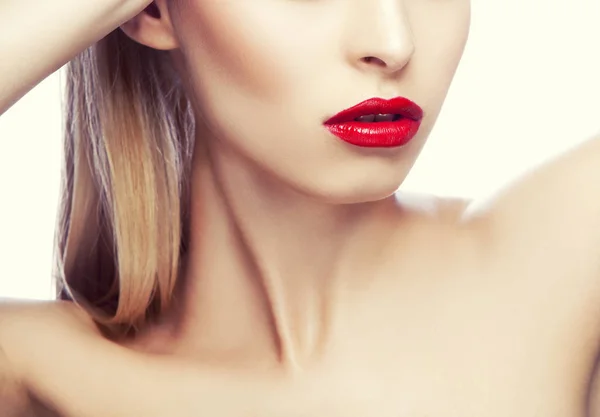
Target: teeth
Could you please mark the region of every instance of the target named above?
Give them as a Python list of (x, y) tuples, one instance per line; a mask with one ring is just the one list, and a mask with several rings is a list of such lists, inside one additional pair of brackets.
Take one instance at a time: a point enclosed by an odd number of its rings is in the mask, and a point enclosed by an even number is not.
[(366, 116), (361, 116), (355, 119), (355, 120), (359, 122), (363, 122), (367, 123), (374, 122), (376, 118), (376, 115), (364, 115)]
[(372, 114), (374, 115), (369, 115), (361, 116), (355, 119), (356, 121), (361, 122), (369, 123), (376, 122), (389, 121), (393, 121), (397, 120), (401, 117), (400, 116), (396, 114), (376, 114), (378, 115)]

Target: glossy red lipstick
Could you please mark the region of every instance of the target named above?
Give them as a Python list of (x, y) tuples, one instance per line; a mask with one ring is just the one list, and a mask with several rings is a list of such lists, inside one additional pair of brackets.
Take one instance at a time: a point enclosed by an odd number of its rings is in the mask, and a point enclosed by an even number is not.
[(360, 103), (335, 115), (324, 123), (325, 127), (333, 134), (346, 142), (356, 146), (365, 147), (394, 147), (406, 145), (416, 134), (420, 126), (424, 111), (415, 103), (405, 97), (398, 97), (388, 100), (377, 98), (373, 98)]

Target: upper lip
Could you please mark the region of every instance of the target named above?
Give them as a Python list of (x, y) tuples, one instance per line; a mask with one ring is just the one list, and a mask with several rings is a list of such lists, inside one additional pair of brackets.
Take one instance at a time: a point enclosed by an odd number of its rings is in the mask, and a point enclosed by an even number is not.
[(420, 106), (408, 99), (403, 97), (397, 97), (388, 100), (380, 98), (372, 98), (364, 101), (352, 107), (342, 111), (325, 122), (325, 124), (334, 124), (350, 122), (361, 116), (381, 114), (398, 114), (404, 117), (418, 121), (422, 119), (423, 115), (423, 111)]

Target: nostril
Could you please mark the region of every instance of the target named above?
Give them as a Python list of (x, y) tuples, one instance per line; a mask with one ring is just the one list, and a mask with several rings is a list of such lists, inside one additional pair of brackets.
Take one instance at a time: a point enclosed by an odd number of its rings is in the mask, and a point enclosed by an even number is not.
[(385, 63), (384, 61), (380, 59), (375, 57), (370, 56), (368, 57), (363, 58), (363, 61), (368, 64), (375, 62), (376, 64), (381, 65), (385, 65)]
[(146, 9), (143, 11), (152, 17), (158, 19), (161, 17), (160, 11), (159, 9), (154, 2), (147, 6)]

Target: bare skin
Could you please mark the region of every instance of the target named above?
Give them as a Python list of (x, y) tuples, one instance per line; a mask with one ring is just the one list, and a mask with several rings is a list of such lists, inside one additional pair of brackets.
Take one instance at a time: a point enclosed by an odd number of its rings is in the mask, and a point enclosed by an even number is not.
[[(600, 173), (600, 137), (537, 170), (482, 206), (401, 194), (389, 196), (408, 172), (434, 123), (466, 39), (466, 1), (428, 2), (385, 0), (362, 2), (358, 0), (309, 6), (260, 0), (280, 19), (261, 21), (267, 14), (248, 3), (183, 1), (176, 6), (160, 0), (161, 21), (139, 15), (123, 28), (130, 37), (153, 48), (174, 50), (174, 60), (194, 69), (189, 87), (207, 116), (207, 125), (200, 127), (194, 156), (192, 214), (191, 247), (177, 290), (178, 304), (164, 316), (162, 324), (127, 342), (116, 344), (103, 339), (88, 316), (67, 303), (4, 304), (0, 316), (0, 340), (11, 390), (30, 393), (25, 412), (64, 417), (194, 416), (367, 416), (395, 417), (546, 416), (585, 417), (600, 333), (600, 197), (591, 191)], [(412, 144), (399, 151), (376, 155), (350, 151), (325, 139), (317, 120), (368, 95), (401, 93), (417, 97), (429, 116)], [(322, 16), (319, 34), (299, 54), (288, 47), (296, 33), (270, 36), (285, 16), (288, 26), (303, 23), (295, 16)], [(339, 14), (330, 4), (345, 5), (346, 26), (332, 28), (327, 13)], [(324, 92), (331, 74), (345, 77), (334, 95)], [(363, 17), (362, 7), (372, 7), (364, 30), (351, 31)], [(267, 131), (251, 121), (275, 119)], [(244, 118), (245, 124), (225, 123), (231, 114)], [(249, 59), (242, 66), (235, 60), (241, 48)], [(351, 96), (340, 96), (348, 85), (358, 86)], [(440, 73), (427, 73), (433, 58)], [(362, 59), (368, 55), (378, 57), (367, 66)], [(429, 29), (434, 22), (437, 29), (435, 40)], [(239, 22), (225, 31), (224, 22)], [(444, 62), (434, 52), (444, 50)]]
[[(570, 252), (559, 244), (549, 244), (529, 219), (508, 213), (513, 204), (530, 208), (534, 201), (523, 198), (529, 188), (553, 175), (563, 175), (564, 165), (590, 158), (581, 150), (515, 187), (494, 205), (497, 214), (484, 220), (459, 221), (461, 203), (442, 204), (437, 211), (411, 209), (410, 221), (394, 229), (393, 237), (379, 229), (381, 241), (390, 238), (381, 252), (375, 252), (371, 269), (331, 288), (320, 322), (327, 324), (318, 345), (300, 364), (281, 360), (281, 352), (270, 342), (282, 336), (274, 325), (263, 321), (262, 315), (238, 311), (253, 299), (249, 291), (236, 307), (228, 309), (225, 319), (237, 321), (243, 312), (254, 335), (244, 349), (227, 349), (233, 339), (247, 336), (245, 329), (232, 326), (204, 326), (207, 337), (198, 341), (158, 329), (121, 347), (101, 339), (90, 320), (69, 305), (16, 307), (3, 313), (14, 319), (12, 328), (4, 327), (6, 349), (30, 387), (57, 411), (57, 416), (192, 416), (207, 412), (223, 415), (364, 416), (376, 411), (383, 416), (447, 415), (452, 416), (588, 416), (585, 402), (597, 350), (598, 284), (593, 251), (578, 251), (590, 246), (582, 242)], [(548, 233), (577, 233), (581, 239), (598, 237), (581, 233), (589, 222), (575, 216), (568, 230), (552, 230)], [(493, 229), (492, 219), (516, 225)], [(544, 202), (557, 190), (549, 186)], [(297, 341), (305, 333), (290, 331)], [(38, 356), (42, 345), (49, 356)], [(430, 202), (421, 201), (419, 207), (431, 207)], [(398, 206), (387, 214), (398, 216)], [(563, 216), (557, 208), (552, 215)], [(295, 343), (298, 352), (305, 346)], [(406, 222), (404, 214), (396, 222)]]

